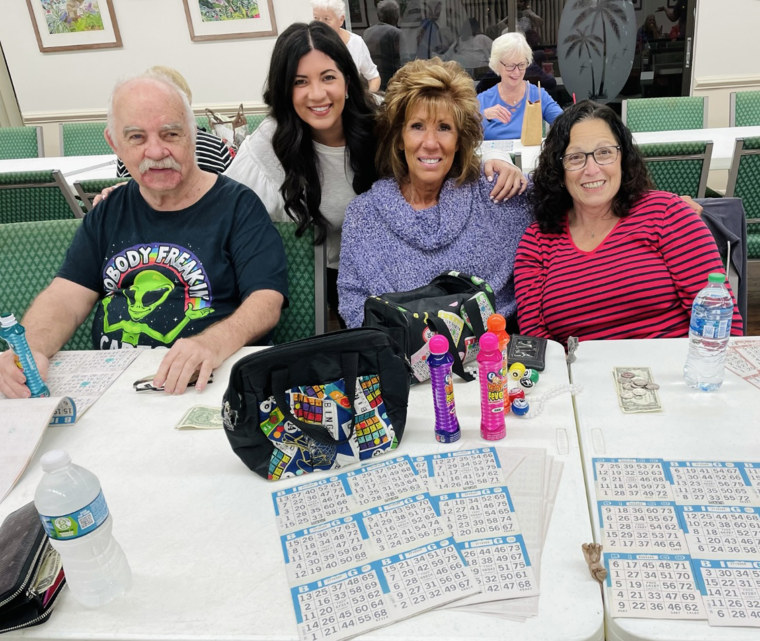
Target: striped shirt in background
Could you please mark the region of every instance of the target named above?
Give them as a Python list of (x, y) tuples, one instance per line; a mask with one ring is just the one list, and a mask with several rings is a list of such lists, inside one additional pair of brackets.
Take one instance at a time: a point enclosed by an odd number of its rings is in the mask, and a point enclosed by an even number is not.
[[(196, 136), (196, 158), (200, 169), (216, 174), (220, 174), (224, 172), (231, 163), (232, 159), (229, 148), (221, 138), (202, 130), (198, 130)], [(117, 177), (130, 177), (130, 174), (120, 159), (118, 159), (117, 168)]]

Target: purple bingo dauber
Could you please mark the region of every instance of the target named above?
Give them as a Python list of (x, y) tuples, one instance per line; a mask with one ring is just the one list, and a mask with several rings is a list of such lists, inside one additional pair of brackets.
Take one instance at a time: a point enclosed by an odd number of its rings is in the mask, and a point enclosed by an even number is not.
[(433, 335), (428, 343), (430, 354), (427, 359), (430, 370), (435, 416), (435, 434), (437, 441), (444, 443), (451, 443), (459, 440), (461, 434), (460, 427), (456, 414), (453, 386), (452, 373), (453, 358), (449, 351), (448, 339), (440, 334)]

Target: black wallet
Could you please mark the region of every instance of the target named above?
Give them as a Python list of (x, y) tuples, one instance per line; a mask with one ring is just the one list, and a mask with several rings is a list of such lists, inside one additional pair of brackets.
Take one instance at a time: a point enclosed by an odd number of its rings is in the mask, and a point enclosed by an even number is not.
[(543, 371), (545, 366), (545, 353), (547, 342), (545, 338), (513, 334), (508, 345), (508, 361), (511, 365), (514, 362), (520, 362), (527, 368)]
[(50, 616), (55, 601), (65, 582), (59, 555), (50, 544), (33, 503), (30, 502), (7, 516), (0, 527), (0, 557), (3, 561), (0, 571), (0, 633), (40, 624)]

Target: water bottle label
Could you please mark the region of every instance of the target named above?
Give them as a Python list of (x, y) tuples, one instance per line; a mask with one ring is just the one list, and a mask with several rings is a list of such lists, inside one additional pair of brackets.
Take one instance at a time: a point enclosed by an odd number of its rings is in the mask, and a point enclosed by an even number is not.
[(109, 514), (108, 508), (102, 490), (90, 504), (75, 512), (67, 515), (53, 516), (39, 515), (47, 535), (52, 539), (61, 540), (69, 540), (81, 537), (96, 529), (105, 521)]
[(731, 319), (713, 320), (709, 320), (702, 318), (692, 318), (690, 328), (691, 332), (708, 339), (722, 339), (727, 337), (730, 333)]

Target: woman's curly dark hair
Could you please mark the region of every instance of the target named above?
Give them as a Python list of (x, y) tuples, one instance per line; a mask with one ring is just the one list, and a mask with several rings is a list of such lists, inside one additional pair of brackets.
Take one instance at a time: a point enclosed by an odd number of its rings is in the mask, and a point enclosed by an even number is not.
[(571, 129), (577, 122), (593, 119), (601, 119), (607, 123), (620, 147), (621, 161), (621, 186), (612, 203), (612, 213), (619, 217), (625, 217), (633, 206), (652, 186), (647, 168), (629, 130), (614, 111), (605, 105), (588, 100), (584, 100), (568, 108), (554, 121), (544, 142), (537, 166), (532, 175), (533, 187), (531, 194), (535, 217), (542, 231), (546, 233), (560, 233), (568, 211), (574, 204), (565, 184), (565, 171), (561, 159), (569, 143)]

